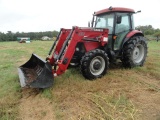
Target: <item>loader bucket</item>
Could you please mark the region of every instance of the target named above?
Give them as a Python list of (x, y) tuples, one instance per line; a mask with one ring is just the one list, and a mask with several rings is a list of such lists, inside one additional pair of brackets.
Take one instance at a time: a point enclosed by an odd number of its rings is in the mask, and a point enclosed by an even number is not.
[(26, 63), (22, 65), (18, 68), (18, 72), (20, 81), (21, 87), (25, 87), (40, 88), (47, 88), (52, 86), (53, 84), (53, 80), (54, 80), (52, 72), (52, 66), (46, 61), (45, 61), (36, 55), (37, 54), (32, 54), (31, 58)]

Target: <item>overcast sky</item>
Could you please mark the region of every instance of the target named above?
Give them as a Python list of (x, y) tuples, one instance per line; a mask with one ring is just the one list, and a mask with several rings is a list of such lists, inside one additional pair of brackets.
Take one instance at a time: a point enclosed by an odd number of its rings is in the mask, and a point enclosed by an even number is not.
[(141, 0), (87, 0), (0, 0), (0, 32), (5, 32), (10, 31), (15, 32), (19, 31), (20, 32), (32, 32), (47, 31), (60, 30), (60, 28), (70, 28), (75, 25), (78, 26), (84, 27), (88, 25), (88, 21), (92, 19), (92, 15), (94, 11), (96, 11), (107, 8), (110, 6), (117, 7), (125, 7), (134, 9), (136, 11), (141, 10), (142, 12), (134, 16), (135, 24), (135, 26), (142, 25), (151, 25), (155, 28), (160, 28), (160, 17), (159, 13), (160, 9), (160, 0), (147, 0), (149, 1)]

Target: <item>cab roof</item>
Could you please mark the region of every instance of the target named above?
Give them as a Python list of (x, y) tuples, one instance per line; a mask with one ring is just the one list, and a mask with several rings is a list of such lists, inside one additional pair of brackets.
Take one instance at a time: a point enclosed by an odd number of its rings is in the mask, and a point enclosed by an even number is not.
[(117, 12), (124, 12), (135, 13), (135, 11), (133, 9), (121, 7), (110, 7), (96, 12), (95, 13), (94, 15), (98, 15), (106, 13)]

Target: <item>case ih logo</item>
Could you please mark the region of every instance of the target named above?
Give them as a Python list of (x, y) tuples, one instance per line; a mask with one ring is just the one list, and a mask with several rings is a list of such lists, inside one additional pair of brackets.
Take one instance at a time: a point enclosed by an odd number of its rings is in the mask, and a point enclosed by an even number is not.
[(103, 29), (94, 29), (94, 31), (103, 31)]

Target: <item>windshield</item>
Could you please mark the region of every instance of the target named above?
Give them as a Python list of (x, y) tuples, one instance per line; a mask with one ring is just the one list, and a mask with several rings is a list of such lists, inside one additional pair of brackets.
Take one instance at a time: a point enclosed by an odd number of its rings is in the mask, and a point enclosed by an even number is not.
[(113, 29), (114, 15), (112, 14), (104, 14), (106, 15), (101, 15), (97, 16), (95, 24), (95, 28), (108, 28), (109, 30), (109, 34), (112, 34)]

